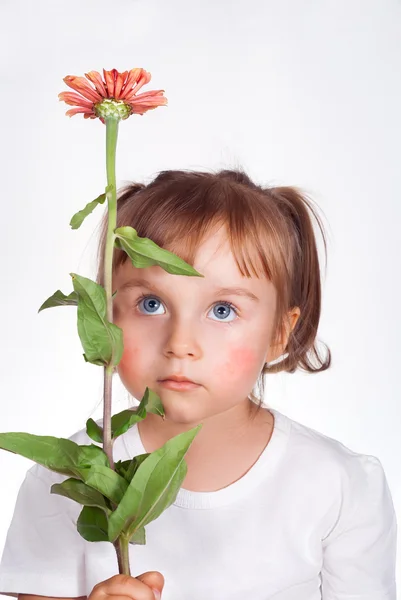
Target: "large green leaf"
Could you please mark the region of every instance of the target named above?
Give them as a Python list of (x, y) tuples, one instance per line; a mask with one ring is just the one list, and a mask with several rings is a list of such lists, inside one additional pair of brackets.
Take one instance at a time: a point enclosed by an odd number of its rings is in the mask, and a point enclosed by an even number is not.
[(70, 225), (72, 229), (78, 229), (86, 217), (91, 214), (98, 204), (103, 204), (106, 199), (106, 194), (109, 188), (113, 187), (111, 185), (106, 188), (106, 193), (103, 193), (94, 200), (90, 202), (81, 210), (74, 214), (70, 221)]
[(203, 275), (199, 273), (190, 265), (173, 253), (162, 248), (149, 239), (140, 237), (134, 228), (127, 226), (115, 229), (114, 233), (116, 234), (115, 246), (125, 251), (136, 268), (144, 268), (155, 265), (159, 266), (169, 273), (182, 275), (204, 277)]
[(41, 306), (38, 311), (39, 312), (47, 308), (59, 306), (64, 306), (69, 305), (77, 306), (78, 302), (78, 296), (75, 291), (71, 292), (67, 297), (61, 290), (57, 290), (54, 294), (47, 299)]
[(86, 468), (81, 468), (79, 471), (80, 478), (89, 486), (98, 491), (104, 496), (116, 504), (119, 504), (124, 496), (129, 485), (125, 478), (120, 475), (108, 466), (98, 465), (93, 465)]
[(85, 352), (84, 357), (87, 362), (101, 366), (107, 364), (116, 365), (120, 362), (123, 351), (123, 335), (121, 329), (107, 320), (106, 312), (107, 314), (106, 294), (104, 288), (95, 282), (87, 278), (71, 273), (74, 289), (78, 296), (78, 332)]
[(165, 445), (148, 456), (139, 466), (124, 496), (116, 509), (109, 517), (109, 538), (113, 543), (122, 532), (131, 537), (139, 529), (155, 519), (174, 502), (181, 484), (185, 477), (188, 468), (183, 458), (202, 425), (198, 426), (186, 432), (180, 434), (167, 441)]
[[(111, 433), (112, 441), (124, 433), (136, 423), (145, 418), (148, 412), (160, 415), (164, 418), (164, 408), (158, 395), (147, 387), (139, 405), (136, 409), (126, 409), (111, 417)], [(86, 430), (89, 437), (97, 442), (103, 443), (103, 428), (90, 418), (86, 423)]]
[(79, 480), (73, 478), (69, 478), (61, 483), (52, 485), (51, 488), (50, 493), (64, 496), (86, 506), (96, 506), (104, 510), (107, 515), (111, 512), (102, 494), (85, 483)]
[[(39, 312), (44, 309), (52, 307), (63, 306), (78, 306), (78, 295), (75, 291), (71, 292), (68, 296), (64, 294), (61, 290), (57, 290), (54, 294), (47, 299), (41, 306), (38, 311)], [(113, 297), (118, 293), (115, 291), (112, 296)]]
[[(108, 523), (107, 516), (104, 511), (100, 508), (92, 506), (84, 506), (77, 521), (77, 529), (79, 533), (86, 541), (95, 542), (104, 541), (109, 542), (108, 531)], [(56, 531), (54, 535), (58, 535)]]
[(92, 444), (80, 446), (71, 440), (49, 436), (39, 436), (22, 432), (8, 432), (4, 433), (0, 433), (0, 448), (25, 457), (55, 472), (73, 477), (81, 479), (80, 470), (88, 467), (94, 465), (110, 467), (109, 461), (107, 456), (103, 449)]

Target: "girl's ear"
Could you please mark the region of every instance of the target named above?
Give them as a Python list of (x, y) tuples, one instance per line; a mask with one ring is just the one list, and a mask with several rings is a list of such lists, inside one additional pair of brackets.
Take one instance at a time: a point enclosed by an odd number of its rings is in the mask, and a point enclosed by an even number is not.
[(283, 332), (281, 342), (282, 349), (283, 353), (287, 345), (289, 337), (292, 332), (293, 331), (300, 316), (300, 312), (301, 312), (299, 307), (293, 307), (288, 313), (287, 318), (283, 324)]
[(299, 307), (295, 307), (289, 311), (287, 317), (284, 321), (282, 325), (282, 332), (278, 342), (271, 345), (265, 359), (266, 361), (265, 365), (272, 361), (276, 360), (280, 357), (285, 354), (285, 349), (287, 346), (289, 337), (291, 333), (295, 327), (298, 320), (300, 316), (300, 311)]

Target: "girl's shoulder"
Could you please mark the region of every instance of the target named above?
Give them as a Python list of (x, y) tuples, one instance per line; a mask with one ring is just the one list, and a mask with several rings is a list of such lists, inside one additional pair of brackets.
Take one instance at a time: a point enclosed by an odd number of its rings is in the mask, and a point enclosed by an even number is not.
[(278, 413), (280, 421), (285, 420), (289, 423), (288, 428), (290, 430), (289, 441), (289, 445), (292, 452), (298, 455), (302, 458), (312, 456), (323, 461), (332, 461), (340, 465), (351, 466), (358, 463), (375, 462), (380, 460), (375, 456), (358, 452), (339, 440), (300, 422), (293, 419), (277, 411), (273, 410), (274, 413)]
[(366, 493), (380, 494), (387, 486), (386, 476), (380, 459), (376, 456), (356, 451), (340, 441), (279, 412), (279, 422), (287, 420), (287, 428), (289, 432), (285, 462), (288, 469), (294, 473), (302, 474), (303, 480), (316, 481), (321, 489), (335, 490), (344, 497), (348, 495), (361, 500)]

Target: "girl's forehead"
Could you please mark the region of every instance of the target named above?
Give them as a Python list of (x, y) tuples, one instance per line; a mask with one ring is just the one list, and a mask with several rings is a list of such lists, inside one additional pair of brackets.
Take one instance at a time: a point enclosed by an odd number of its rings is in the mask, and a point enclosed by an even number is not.
[(233, 275), (241, 275), (232, 252), (229, 241), (225, 233), (220, 230), (202, 241), (196, 251), (193, 265), (196, 270), (204, 275), (213, 277), (214, 273), (222, 269), (226, 270)]
[(194, 276), (182, 276), (171, 274), (158, 265), (142, 268), (135, 267), (129, 258), (119, 266), (113, 276), (113, 289), (121, 288), (125, 289), (136, 288), (140, 286), (153, 287), (160, 289), (167, 289), (172, 283), (181, 290), (192, 288), (197, 289), (193, 292), (205, 293), (226, 288), (241, 288), (249, 293), (248, 297), (253, 295), (255, 299), (255, 304), (259, 301), (269, 301), (274, 298), (275, 292), (273, 284), (264, 277), (259, 279), (255, 276), (247, 277), (242, 275), (230, 246), (229, 240), (220, 234), (210, 236), (200, 244), (196, 251), (193, 266), (195, 270), (203, 276), (202, 278)]
[[(224, 275), (224, 278), (230, 280), (242, 278), (241, 272), (238, 268), (234, 255), (232, 252), (226, 232), (222, 229), (207, 236), (201, 242), (196, 249), (194, 259), (193, 268), (209, 280), (220, 280)], [(158, 266), (154, 266), (143, 268), (138, 268), (133, 265), (129, 258), (125, 262), (117, 268), (117, 272), (114, 275), (119, 279), (134, 275), (144, 278), (150, 275), (154, 278), (162, 278), (171, 279), (171, 274)]]

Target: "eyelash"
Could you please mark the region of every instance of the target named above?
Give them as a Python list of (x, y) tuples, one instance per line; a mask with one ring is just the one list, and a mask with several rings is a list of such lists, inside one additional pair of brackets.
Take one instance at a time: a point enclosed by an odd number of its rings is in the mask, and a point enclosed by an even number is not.
[[(227, 307), (232, 309), (236, 315), (237, 316), (239, 316), (239, 312), (235, 305), (228, 301), (226, 301), (222, 300), (215, 303), (215, 305), (218, 304), (224, 305)], [(148, 294), (143, 294), (136, 300), (135, 304), (135, 308), (137, 308), (140, 302), (145, 299), (150, 298), (154, 298), (161, 302), (161, 300), (159, 300), (157, 296)], [(232, 325), (232, 321), (228, 322), (224, 324), (231, 325)], [(220, 322), (224, 323), (224, 320)]]

